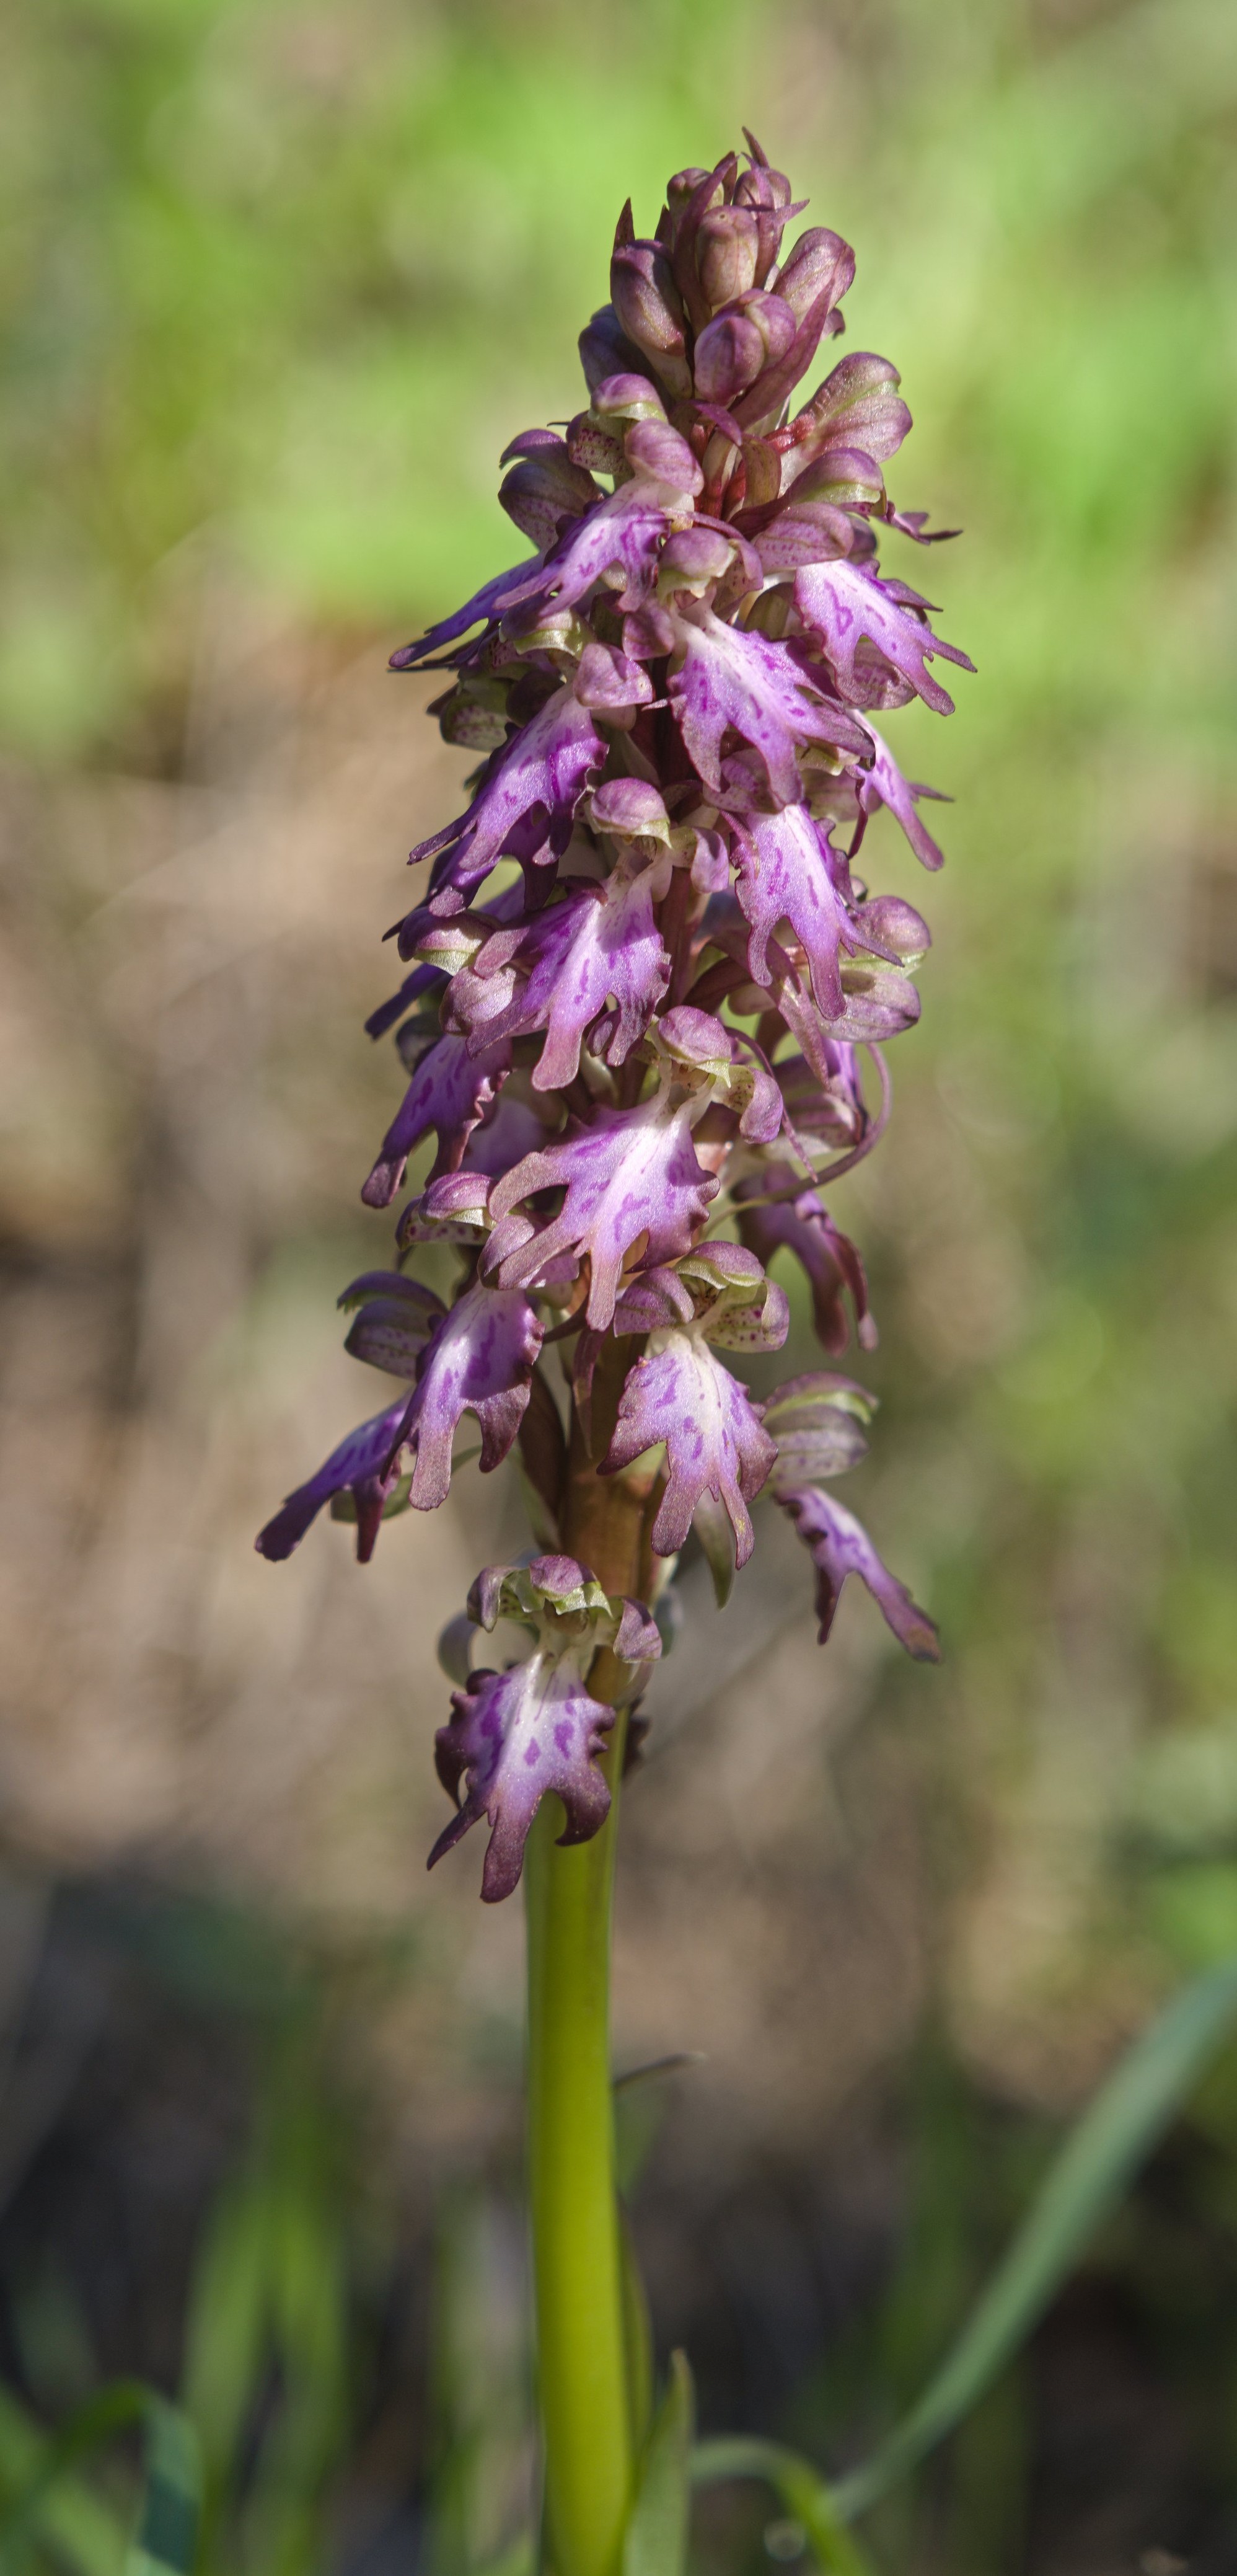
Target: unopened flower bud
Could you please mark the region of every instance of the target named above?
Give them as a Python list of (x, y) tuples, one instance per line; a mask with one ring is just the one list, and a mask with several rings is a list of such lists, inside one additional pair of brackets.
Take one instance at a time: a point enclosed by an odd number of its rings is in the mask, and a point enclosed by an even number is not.
[[(671, 178), (667, 185), (666, 198), (672, 237), (697, 190), (709, 174), (702, 167), (687, 167)], [(720, 183), (716, 192), (716, 201), (719, 205), (723, 196)]]
[(611, 294), (622, 328), (633, 343), (652, 358), (665, 381), (677, 395), (691, 392), (691, 379), (684, 352), (681, 303), (666, 253), (657, 243), (638, 241), (617, 248), (611, 262)]
[(864, 904), (859, 915), (861, 931), (871, 936), (874, 947), (894, 955), (903, 966), (915, 967), (931, 947), (931, 933), (919, 912), (904, 899), (896, 896), (876, 896)]
[(757, 324), (741, 313), (726, 313), (713, 319), (700, 334), (694, 352), (695, 391), (702, 400), (724, 406), (754, 383), (765, 362), (765, 343)]
[(758, 165), (740, 176), (735, 189), (736, 204), (758, 207), (768, 206), (779, 212), (789, 208), (792, 194), (790, 181), (785, 174), (766, 165)]
[(761, 335), (767, 363), (775, 363), (785, 355), (793, 343), (798, 330), (798, 318), (781, 293), (753, 289), (742, 297), (739, 308), (746, 319), (755, 324)]
[(802, 321), (810, 308), (827, 289), (832, 289), (828, 311), (840, 301), (853, 281), (855, 265), (853, 249), (837, 234), (823, 227), (813, 227), (800, 236), (777, 279), (777, 293), (791, 309), (798, 321)]
[(696, 343), (694, 364), (696, 392), (706, 400), (726, 405), (754, 384), (767, 366), (774, 365), (784, 356), (796, 337), (797, 319), (781, 296), (753, 288), (708, 324)]
[(751, 288), (755, 283), (759, 246), (759, 230), (755, 212), (739, 205), (714, 209), (703, 217), (698, 229), (696, 255), (701, 284), (710, 307), (715, 310)]
[(590, 815), (595, 828), (621, 838), (653, 838), (669, 845), (670, 823), (665, 803), (658, 789), (650, 783), (631, 777), (603, 782), (590, 799)]
[(626, 372), (615, 374), (600, 381), (594, 389), (592, 407), (595, 414), (606, 423), (648, 419), (665, 420), (665, 405), (655, 388), (645, 376)]
[(703, 488), (703, 473), (688, 442), (665, 421), (641, 420), (628, 431), (624, 443), (627, 459), (639, 472), (652, 476), (686, 494), (696, 494)]
[(599, 309), (579, 336), (578, 347), (585, 378), (591, 393), (605, 379), (631, 366), (639, 354), (625, 334), (613, 305), (609, 304)]
[(642, 666), (614, 647), (592, 640), (584, 648), (577, 667), (574, 683), (575, 694), (581, 704), (612, 720), (625, 716), (631, 720), (637, 707), (650, 701), (654, 694), (652, 684)]
[(660, 570), (662, 580), (667, 591), (682, 588), (701, 593), (708, 585), (721, 579), (729, 567), (732, 555), (732, 543), (718, 531), (695, 526), (672, 536), (663, 547)]
[(579, 518), (600, 495), (590, 473), (571, 463), (564, 448), (558, 444), (556, 452), (524, 457), (514, 464), (500, 487), (498, 499), (508, 515), (539, 550), (554, 543), (563, 521)]

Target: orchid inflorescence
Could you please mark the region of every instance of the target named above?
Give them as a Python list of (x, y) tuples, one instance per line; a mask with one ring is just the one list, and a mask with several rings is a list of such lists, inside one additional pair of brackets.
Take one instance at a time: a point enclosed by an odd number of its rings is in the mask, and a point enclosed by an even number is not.
[[(950, 713), (933, 660), (973, 666), (928, 624), (929, 601), (876, 563), (883, 528), (926, 546), (939, 534), (888, 500), (883, 469), (911, 426), (892, 364), (866, 352), (844, 357), (791, 418), (787, 400), (823, 340), (838, 333), (855, 258), (837, 233), (814, 226), (779, 263), (791, 188), (749, 135), (750, 155), (672, 178), (654, 239), (637, 239), (628, 205), (614, 239), (610, 297), (579, 340), (590, 402), (564, 430), (529, 429), (506, 449), (500, 501), (535, 551), (391, 659), (453, 675), (432, 707), (446, 740), (481, 754), (466, 810), (411, 853), (431, 868), (422, 897), (390, 933), (411, 972), (367, 1024), (375, 1038), (392, 1028), (410, 1081), (361, 1195), (374, 1209), (392, 1204), (414, 1147), (433, 1135), (434, 1163), (397, 1221), (398, 1268), (367, 1273), (345, 1290), (349, 1351), (402, 1382), (396, 1401), (350, 1434), (260, 1534), (266, 1557), (286, 1558), (325, 1502), (354, 1521), (365, 1560), (384, 1516), (445, 1500), (461, 1416), (476, 1416), (484, 1472), (518, 1445), (540, 1557), (482, 1574), (444, 1656), (462, 1684), (438, 1741), (438, 1770), (457, 1807), (431, 1861), (485, 1814), (492, 1828), (482, 1894), (510, 1893), (538, 1801), (556, 1791), (573, 1841), (595, 1833), (610, 1802), (599, 1760), (617, 1709), (635, 1700), (661, 1642), (667, 1584), (693, 1527), (722, 1600), (754, 1545), (749, 1506), (763, 1489), (785, 1510), (814, 1558), (822, 1641), (848, 1573), (859, 1574), (911, 1655), (935, 1656), (935, 1630), (825, 1483), (862, 1456), (872, 1399), (834, 1369), (795, 1377), (761, 1405), (722, 1356), (781, 1347), (789, 1308), (767, 1265), (783, 1246), (801, 1261), (825, 1351), (874, 1340), (861, 1258), (829, 1213), (823, 1190), (878, 1141), (890, 1104), (881, 1046), (919, 1016), (911, 972), (930, 936), (909, 902), (870, 894), (854, 868), (869, 816), (887, 805), (927, 868), (941, 864), (918, 803), (873, 720), (916, 696)], [(643, 1602), (610, 1594), (563, 1546), (570, 1462), (594, 1478), (625, 1478), (644, 1518)], [(461, 1275), (448, 1305), (404, 1267), (426, 1245), (455, 1246)], [(471, 1646), (499, 1622), (533, 1637), (526, 1660), (474, 1671)], [(568, 1386), (565, 1428), (546, 1365), (554, 1339)], [(590, 1664), (606, 1650), (607, 1697), (590, 1695)]]

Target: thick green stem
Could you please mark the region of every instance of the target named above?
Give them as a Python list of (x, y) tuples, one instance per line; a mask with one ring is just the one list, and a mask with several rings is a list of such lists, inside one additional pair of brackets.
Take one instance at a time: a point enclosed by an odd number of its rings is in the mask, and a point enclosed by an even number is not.
[[(618, 1715), (604, 1763), (612, 1792), (605, 1826), (583, 1846), (558, 1847), (564, 1817), (557, 1798), (546, 1798), (527, 1845), (529, 2170), (547, 2535), (554, 2576), (616, 2576), (633, 2489), (633, 2438), (629, 2404), (622, 2251), (614, 2175), (613, 2106), (609, 2032), (610, 1924), (625, 1725)], [(591, 1569), (610, 1595), (645, 1591), (647, 1497), (622, 1478), (599, 1479), (595, 1465), (609, 1439), (631, 1347), (612, 1342), (596, 1372), (591, 1449), (574, 1421), (563, 1520), (563, 1545)], [(598, 1699), (613, 1700), (622, 1676), (609, 1653), (600, 1654), (589, 1677)]]
[(630, 2499), (632, 2466), (627, 2397), (621, 2259), (613, 2164), (613, 2121), (609, 2038), (609, 1941), (617, 1801), (600, 1833), (581, 1847), (558, 1849), (554, 1839), (563, 1822), (557, 1800), (545, 1801), (527, 1848), (529, 2172), (538, 2335), (538, 2379), (544, 2453), (546, 2521), (555, 2576), (615, 2576)]

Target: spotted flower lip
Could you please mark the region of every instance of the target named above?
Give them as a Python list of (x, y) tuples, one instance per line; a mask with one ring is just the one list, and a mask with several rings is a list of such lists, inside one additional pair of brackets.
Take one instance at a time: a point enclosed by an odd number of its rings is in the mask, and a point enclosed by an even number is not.
[(721, 791), (721, 743), (730, 728), (762, 756), (773, 796), (783, 806), (800, 795), (798, 748), (813, 741), (862, 753), (867, 749), (853, 715), (814, 696), (784, 649), (757, 634), (736, 629), (707, 611), (683, 622), (683, 667), (670, 676), (669, 687), (686, 747), (706, 786)]
[(971, 672), (975, 667), (963, 650), (940, 639), (914, 610), (927, 610), (929, 604), (904, 583), (880, 579), (848, 561), (804, 567), (795, 577), (795, 599), (804, 623), (821, 635), (840, 690), (859, 696), (855, 656), (858, 643), (866, 638), (937, 713), (953, 713), (953, 700), (926, 667), (931, 657), (940, 656)]
[(600, 1646), (609, 1646), (635, 1690), (662, 1648), (657, 1628), (642, 1606), (628, 1599), (609, 1599), (587, 1569), (564, 1555), (536, 1558), (525, 1568), (488, 1568), (474, 1588), (469, 1615), (490, 1630), (504, 1616), (529, 1630), (535, 1642), (530, 1658), (501, 1672), (482, 1668), (452, 1697), (453, 1718), (436, 1736), (436, 1766), (457, 1811), (430, 1850), (430, 1869), (484, 1816), (492, 1827), (481, 1879), (483, 1901), (501, 1901), (518, 1885), (528, 1830), (545, 1794), (555, 1792), (567, 1818), (560, 1843), (579, 1843), (597, 1831), (609, 1810), (610, 1787), (599, 1765), (617, 1709), (589, 1695), (587, 1670)]
[(643, 1034), (668, 983), (672, 966), (655, 919), (654, 901), (665, 889), (655, 868), (638, 865), (632, 872), (618, 867), (602, 885), (584, 882), (510, 931), (500, 933), (481, 951), (475, 971), (455, 977), (455, 1009), (474, 1023), (469, 1048), (484, 1049), (544, 1029), (545, 1041), (531, 1078), (537, 1090), (561, 1090), (576, 1077), (584, 1035), (613, 995), (616, 1007), (605, 1053), (606, 1062), (621, 1065)]
[[(822, 1637), (855, 1573), (913, 1656), (936, 1653), (933, 1628), (826, 1485), (863, 1456), (874, 1399), (835, 1369), (802, 1371), (767, 1393), (766, 1359), (787, 1341), (797, 1276), (826, 1355), (877, 1341), (862, 1257), (835, 1214), (834, 1182), (880, 1143), (892, 1101), (884, 1049), (916, 1023), (929, 930), (911, 903), (859, 877), (884, 839), (867, 824), (886, 807), (925, 868), (942, 864), (922, 806), (939, 792), (905, 776), (884, 736), (885, 719), (912, 700), (948, 714), (943, 667), (973, 668), (886, 549), (943, 537), (886, 485), (912, 423), (894, 365), (871, 350), (819, 362), (855, 273), (853, 249), (824, 223), (800, 230), (790, 182), (749, 134), (746, 153), (676, 173), (650, 233), (624, 207), (614, 235), (609, 294), (579, 336), (586, 400), (569, 422), (522, 429), (502, 451), (500, 503), (533, 550), (391, 657), (394, 669), (449, 674), (430, 707), (445, 741), (475, 761), (454, 817), (415, 842), (419, 894), (388, 933), (408, 971), (366, 1023), (374, 1038), (393, 1030), (405, 1084), (361, 1196), (374, 1210), (393, 1204), (417, 1149), (434, 1161), (394, 1221), (399, 1268), (365, 1270), (344, 1294), (349, 1355), (396, 1381), (396, 1400), (348, 1435), (259, 1535), (263, 1555), (288, 1557), (323, 1506), (354, 1520), (364, 1560), (384, 1518), (447, 1498), (457, 1429), (474, 1419), (486, 1470), (516, 1447), (541, 1556), (484, 1570), (453, 1648), (454, 1712), (437, 1737), (437, 1768), (455, 1809), (430, 1859), (487, 1820), (483, 1894), (492, 1902), (517, 1885), (528, 1826), (544, 1796), (558, 1799), (570, 1842), (602, 1826), (616, 1702), (635, 1700), (657, 1642), (647, 1606), (606, 1595), (591, 1569), (557, 1550), (592, 1520), (581, 1477), (617, 1478), (654, 1599), (693, 1532), (722, 1599), (751, 1553), (758, 1496), (785, 1509), (814, 1560)], [(523, 1659), (473, 1669), (476, 1630), (523, 1635)]]
[[(586, 1319), (595, 1330), (611, 1323), (623, 1268), (638, 1242), (644, 1242), (649, 1262), (666, 1261), (687, 1250), (720, 1183), (697, 1159), (691, 1140), (690, 1104), (676, 1108), (661, 1094), (631, 1114), (599, 1107), (590, 1122), (571, 1125), (563, 1139), (526, 1158), (495, 1186), (490, 1202), (495, 1224), (487, 1260), (503, 1286), (533, 1286), (556, 1256), (566, 1253), (591, 1265)], [(556, 1185), (565, 1188), (562, 1208), (518, 1244), (508, 1221), (521, 1203)]]
[(749, 1507), (776, 1462), (776, 1446), (761, 1427), (760, 1414), (741, 1382), (716, 1359), (705, 1338), (683, 1327), (661, 1327), (653, 1333), (649, 1351), (637, 1361), (621, 1398), (617, 1425), (602, 1470), (612, 1474), (664, 1442), (668, 1479), (653, 1527), (652, 1544), (659, 1555), (677, 1555), (695, 1521), (713, 1571), (719, 1601), (728, 1595), (733, 1572), (748, 1561), (755, 1542)]
[(768, 944), (780, 921), (785, 919), (799, 938), (807, 961), (813, 996), (825, 1019), (841, 1020), (845, 1009), (839, 962), (841, 946), (853, 951), (861, 944), (840, 882), (844, 864), (830, 846), (828, 835), (801, 803), (790, 803), (774, 815), (734, 818), (738, 900), (749, 923), (748, 966), (756, 983), (770, 983)]
[(528, 1403), (531, 1371), (540, 1351), (544, 1328), (529, 1302), (518, 1290), (494, 1289), (479, 1282), (465, 1292), (435, 1326), (419, 1362), (417, 1376), (394, 1443), (394, 1451), (407, 1447), (415, 1456), (409, 1497), (415, 1509), (436, 1509), (450, 1491), (452, 1440), (465, 1410), (474, 1413), (482, 1435), (481, 1471), (491, 1472), (509, 1452)]
[(777, 1461), (776, 1445), (761, 1425), (762, 1408), (715, 1355), (713, 1346), (772, 1349), (782, 1347), (790, 1323), (786, 1297), (742, 1246), (720, 1243), (707, 1246), (670, 1270), (654, 1271), (628, 1290), (618, 1322), (651, 1321), (661, 1309), (665, 1319), (652, 1321), (648, 1347), (628, 1378), (602, 1473), (613, 1474), (664, 1443), (665, 1482), (651, 1538), (658, 1554), (677, 1555), (694, 1523), (710, 1564), (719, 1603), (727, 1599), (735, 1569), (747, 1563), (755, 1541), (749, 1508)]

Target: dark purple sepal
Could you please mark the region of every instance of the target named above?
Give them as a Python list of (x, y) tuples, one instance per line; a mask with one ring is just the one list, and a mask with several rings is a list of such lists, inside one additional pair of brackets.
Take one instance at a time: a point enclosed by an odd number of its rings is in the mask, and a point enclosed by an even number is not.
[(537, 568), (537, 559), (533, 558), (494, 577), (454, 614), (430, 627), (422, 637), (393, 653), (389, 659), (389, 667), (396, 672), (411, 669), (455, 641), (478, 622), (495, 620), (499, 612), (496, 604), (515, 585), (522, 584)]
[(467, 1142), (510, 1068), (510, 1047), (498, 1042), (473, 1055), (465, 1038), (450, 1033), (438, 1039), (421, 1058), (360, 1195), (374, 1209), (389, 1206), (402, 1182), (408, 1156), (424, 1134), (435, 1131), (439, 1142), (432, 1179), (460, 1165)]
[(406, 1010), (425, 995), (442, 988), (444, 979), (440, 971), (431, 964), (420, 964), (404, 980), (397, 992), (376, 1008), (363, 1023), (366, 1034), (376, 1040), (386, 1034)]
[(767, 1267), (777, 1249), (784, 1247), (795, 1253), (806, 1274), (811, 1292), (815, 1329), (823, 1347), (833, 1355), (845, 1349), (850, 1334), (843, 1293), (849, 1293), (854, 1309), (856, 1337), (861, 1347), (871, 1349), (877, 1342), (877, 1330), (869, 1308), (866, 1274), (857, 1248), (836, 1224), (814, 1188), (760, 1207), (744, 1204), (744, 1192), (756, 1196), (760, 1182), (740, 1184), (736, 1207), (742, 1239)]
[(359, 1561), (366, 1562), (372, 1554), (384, 1502), (398, 1482), (397, 1456), (407, 1401), (402, 1395), (396, 1404), (351, 1431), (313, 1476), (286, 1498), (280, 1511), (265, 1525), (255, 1541), (256, 1550), (270, 1561), (283, 1561), (292, 1554), (322, 1507), (347, 1488), (353, 1493), (357, 1515)]
[(936, 1626), (918, 1606), (907, 1588), (887, 1569), (861, 1523), (831, 1496), (814, 1486), (773, 1481), (774, 1499), (785, 1509), (811, 1555), (817, 1571), (816, 1598), (820, 1643), (827, 1641), (845, 1580), (854, 1573), (867, 1586), (894, 1635), (915, 1660), (937, 1662), (941, 1654)]
[(469, 1137), (460, 1170), (496, 1179), (546, 1140), (547, 1122), (533, 1105), (506, 1086)]

